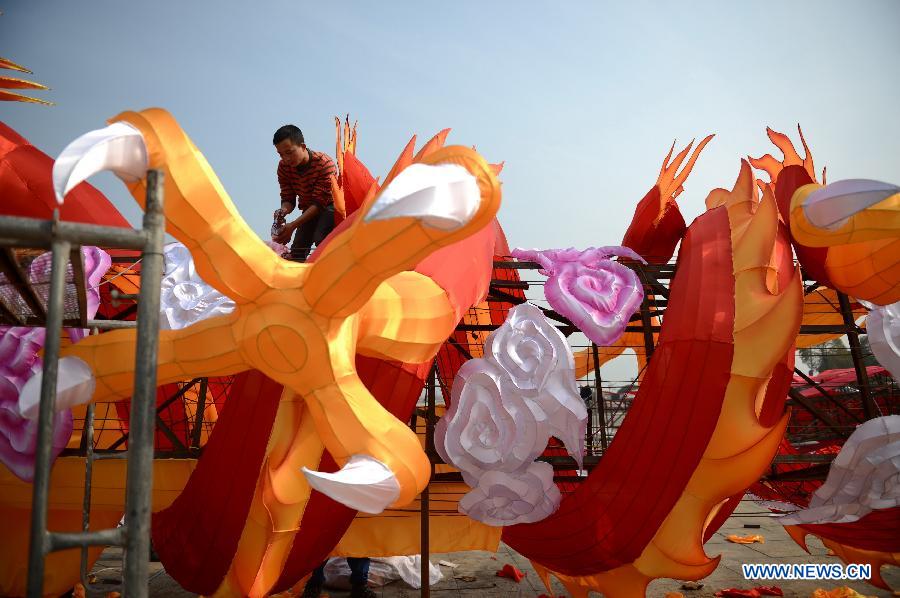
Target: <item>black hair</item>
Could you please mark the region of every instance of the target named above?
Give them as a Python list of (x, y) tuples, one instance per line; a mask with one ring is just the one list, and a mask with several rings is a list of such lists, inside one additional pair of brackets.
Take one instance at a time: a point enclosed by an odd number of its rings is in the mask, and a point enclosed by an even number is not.
[(292, 124), (288, 124), (283, 126), (276, 130), (273, 137), (273, 145), (275, 145), (286, 139), (290, 139), (294, 145), (301, 145), (305, 143), (302, 131), (296, 126)]

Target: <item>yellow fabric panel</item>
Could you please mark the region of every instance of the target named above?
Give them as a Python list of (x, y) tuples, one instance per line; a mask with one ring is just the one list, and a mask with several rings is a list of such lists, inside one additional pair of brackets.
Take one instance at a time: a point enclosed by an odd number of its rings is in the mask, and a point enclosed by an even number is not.
[[(26, 592), (28, 564), (28, 549), (30, 533), (31, 509), (7, 506), (0, 498), (0, 524), (4, 530), (0, 544), (0, 596), (25, 596)], [(49, 553), (45, 559), (44, 596), (56, 598), (69, 590), (79, 581), (81, 552), (78, 548)], [(77, 508), (51, 508), (48, 512), (48, 528), (52, 531), (78, 532), (82, 531), (82, 513), (80, 503)], [(94, 508), (91, 512), (91, 531), (115, 527), (122, 515), (122, 510)], [(93, 547), (88, 550), (88, 569), (98, 558), (105, 547)]]
[[(827, 287), (820, 287), (808, 294), (804, 298), (802, 325), (843, 325), (843, 317), (839, 310), (839, 304), (835, 290)], [(815, 346), (844, 335), (842, 334), (819, 334), (813, 335), (801, 334), (796, 337), (796, 348), (803, 348)], [(865, 315), (867, 311), (861, 306), (853, 311), (854, 322)]]
[[(335, 556), (401, 556), (421, 553), (421, 513), (417, 510), (386, 512), (377, 516), (357, 516), (344, 536), (333, 551)], [(502, 528), (488, 526), (459, 513), (455, 514), (430, 514), (429, 519), (429, 549), (432, 553), (474, 550), (496, 551), (499, 544)], [(432, 499), (430, 509), (435, 510), (437, 503)], [(436, 491), (442, 484), (433, 484)]]

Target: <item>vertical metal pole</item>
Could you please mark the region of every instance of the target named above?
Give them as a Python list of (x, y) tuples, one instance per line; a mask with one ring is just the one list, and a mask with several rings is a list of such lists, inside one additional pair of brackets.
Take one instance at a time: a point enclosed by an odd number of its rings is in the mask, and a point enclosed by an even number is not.
[[(46, 331), (35, 460), (35, 472), (33, 487), (27, 592), (28, 598), (40, 598), (43, 594), (44, 560), (49, 548), (47, 524), (52, 433), (54, 421), (58, 371), (58, 361), (63, 317), (66, 269), (71, 247), (68, 241), (52, 240), (52, 260), (47, 310)], [(59, 211), (55, 209), (53, 219), (54, 224), (58, 223)]]
[(164, 219), (163, 214), (163, 172), (151, 169), (147, 174), (147, 191), (143, 229), (148, 236), (142, 257), (141, 283), (137, 319), (137, 343), (134, 392), (132, 398), (126, 488), (126, 533), (123, 595), (129, 598), (146, 598), (148, 594), (148, 577), (151, 495), (152, 488), (155, 408), (159, 330), (158, 320), (159, 314), (160, 284), (163, 268)]
[[(421, 597), (430, 597), (430, 531), (429, 526), (430, 522), (429, 485), (423, 489), (420, 499), (421, 513), (421, 563)], [(425, 451), (430, 463), (431, 475), (435, 472), (432, 457), (434, 450), (434, 434), (437, 366), (433, 364), (429, 376), (426, 396), (425, 437)]]
[(189, 448), (199, 448), (201, 440), (202, 428), (204, 420), (204, 414), (206, 406), (206, 401), (208, 386), (208, 378), (201, 378), (199, 388), (194, 427), (193, 429)]
[(647, 271), (644, 266), (638, 264), (634, 266), (643, 285), (644, 295), (641, 305), (640, 311), (645, 348), (646, 361), (649, 362), (655, 349), (655, 343), (652, 328), (652, 318), (650, 314), (650, 306), (649, 299), (652, 290), (652, 286), (649, 279), (650, 275)]
[(605, 408), (602, 390), (598, 346), (592, 342), (592, 347), (594, 362), (594, 366), (596, 393), (596, 398), (598, 409), (598, 414), (600, 421), (601, 446), (604, 454), (608, 446), (608, 441), (606, 425)]
[[(650, 307), (648, 297), (645, 293), (640, 310), (641, 316), (646, 358), (648, 363), (654, 353), (655, 347), (652, 326), (652, 319), (650, 315)], [(649, 288), (645, 287), (645, 291)]]
[[(82, 531), (87, 532), (90, 527), (90, 516), (92, 497), (92, 471), (94, 456), (93, 441), (94, 431), (95, 403), (92, 402), (88, 404), (85, 420), (84, 428), (82, 433), (86, 439), (86, 449), (85, 470)], [(83, 545), (81, 551), (80, 578), (85, 587), (88, 587), (87, 575), (88, 559), (88, 545)]]
[(869, 420), (876, 416), (876, 410), (869, 392), (869, 384), (866, 367), (862, 363), (862, 352), (851, 307), (847, 296), (840, 292), (836, 292), (845, 326), (853, 364), (856, 372), (865, 420)]

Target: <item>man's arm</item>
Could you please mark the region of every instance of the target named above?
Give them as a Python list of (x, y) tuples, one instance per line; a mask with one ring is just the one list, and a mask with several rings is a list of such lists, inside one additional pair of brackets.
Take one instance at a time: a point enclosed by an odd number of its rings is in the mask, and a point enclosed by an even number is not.
[(322, 208), (317, 204), (312, 204), (303, 211), (299, 217), (291, 222), (287, 223), (281, 233), (273, 239), (279, 243), (285, 244), (289, 241), (295, 230), (310, 220), (316, 217), (320, 212)]
[(277, 169), (277, 176), (280, 188), (281, 205), (280, 212), (284, 215), (291, 213), (293, 211), (296, 204), (296, 195), (290, 188), (287, 177), (280, 163)]

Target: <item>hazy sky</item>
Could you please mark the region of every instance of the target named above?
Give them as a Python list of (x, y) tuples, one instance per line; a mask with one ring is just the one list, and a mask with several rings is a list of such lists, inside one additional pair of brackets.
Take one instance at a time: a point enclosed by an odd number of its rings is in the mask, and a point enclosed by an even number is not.
[[(159, 106), (171, 111), (208, 159), (247, 221), (260, 235), (267, 235), (273, 210), (279, 206), (272, 132), (289, 121), (303, 128), (309, 146), (334, 154), (334, 116), (348, 113), (359, 122), (359, 156), (376, 176), (383, 176), (413, 133), (423, 141), (445, 126), (453, 129), (448, 142), (476, 146), (489, 161), (506, 161), (500, 218), (513, 247), (589, 246), (620, 243), (636, 203), (653, 184), (669, 145), (715, 133), (678, 200), (688, 221), (699, 214), (710, 189), (734, 184), (741, 157), (774, 151), (765, 134), (767, 124), (798, 139), (795, 125), (801, 124), (819, 169), (827, 164), (829, 179), (871, 178), (900, 183), (900, 2), (793, 1), (789, 2), (473, 2), (193, 2), (49, 1), (0, 0), (0, 54), (34, 70), (33, 79), (53, 88), (35, 95), (57, 102), (54, 107), (0, 103), (0, 118), (50, 155), (56, 155), (68, 142), (123, 110)], [(108, 174), (93, 180), (133, 222), (139, 212), (121, 184)]]

